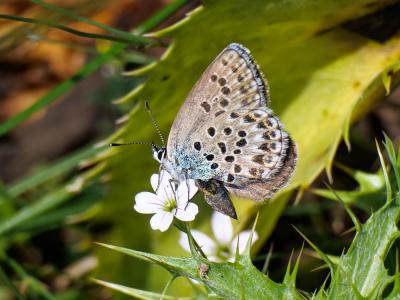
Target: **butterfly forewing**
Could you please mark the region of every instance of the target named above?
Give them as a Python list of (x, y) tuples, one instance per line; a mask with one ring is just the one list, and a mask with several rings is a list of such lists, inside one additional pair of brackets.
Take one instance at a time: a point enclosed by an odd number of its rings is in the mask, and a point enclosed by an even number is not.
[[(224, 182), (229, 191), (240, 196), (260, 200), (271, 194), (270, 183), (278, 180), (274, 176), (279, 175), (288, 158), (289, 154), (296, 154), (295, 146), (290, 140), (280, 121), (267, 106), (268, 102), (268, 88), (251, 56), (246, 48), (237, 44), (231, 44), (213, 61), (193, 88), (177, 116), (171, 130), (167, 146), (169, 159), (179, 165), (184, 164), (190, 159), (191, 163), (186, 165), (193, 169), (192, 175), (193, 179), (207, 180), (213, 178)], [(293, 170), (283, 179), (279, 179), (278, 187), (286, 184)]]

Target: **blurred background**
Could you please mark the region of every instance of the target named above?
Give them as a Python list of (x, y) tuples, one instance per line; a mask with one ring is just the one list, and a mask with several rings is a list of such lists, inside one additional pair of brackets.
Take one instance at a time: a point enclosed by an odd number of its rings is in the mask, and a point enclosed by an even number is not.
[[(300, 146), (300, 171), (309, 163), (316, 164), (311, 174), (299, 175), (294, 182), (294, 190), (282, 196), (286, 199), (276, 209), (273, 203), (267, 209), (276, 211), (273, 216), (267, 215), (260, 231), (261, 238), (254, 250), (254, 262), (261, 270), (268, 251), (273, 247), (268, 274), (273, 280), (281, 282), (292, 251), (299, 252), (304, 240), (293, 228), (293, 224), (328, 254), (339, 255), (351, 242), (353, 235), (345, 232), (353, 226), (342, 205), (333, 199), (324, 185), (327, 181), (348, 200), (361, 220), (383, 203), (383, 185), (373, 185), (382, 179), (374, 140), (382, 140), (384, 131), (397, 145), (400, 140), (400, 95), (398, 69), (392, 67), (400, 62), (399, 46), (400, 6), (398, 1), (385, 1), (360, 9), (356, 3), (338, 17), (326, 12), (318, 26), (308, 24), (316, 12), (311, 8), (301, 16), (301, 22), (286, 27), (273, 36), (274, 27), (255, 32), (263, 13), (252, 23), (250, 16), (261, 4), (245, 6), (244, 1), (226, 3), (226, 11), (215, 1), (196, 1), (149, 0), (47, 1), (2, 0), (0, 4), (0, 299), (126, 299), (122, 294), (112, 292), (90, 281), (92, 277), (113, 281), (133, 287), (161, 292), (168, 279), (168, 273), (156, 267), (98, 249), (93, 242), (101, 241), (138, 250), (171, 255), (185, 255), (177, 241), (178, 232), (167, 235), (151, 232), (147, 216), (139, 216), (132, 208), (134, 193), (150, 189), (149, 175), (159, 170), (147, 146), (107, 150), (109, 141), (149, 140), (156, 139), (141, 102), (148, 99), (165, 135), (189, 90), (206, 66), (228, 42), (239, 41), (249, 47), (270, 81), (274, 108)], [(343, 90), (343, 103), (355, 103), (348, 109), (338, 103), (322, 104), (319, 113), (330, 115), (325, 122), (311, 120), (310, 141), (315, 136), (327, 139), (326, 146), (303, 163), (301, 155), (320, 143), (317, 137), (314, 145), (296, 130), (308, 116), (291, 123), (293, 113), (302, 102), (300, 88), (291, 94), (285, 91), (295, 81), (299, 87), (315, 88), (310, 82), (336, 70), (336, 60), (342, 64), (350, 82), (359, 78), (356, 95), (346, 92), (340, 84), (318, 94), (302, 106), (313, 105), (312, 101), (335, 90)], [(322, 284), (327, 273), (313, 251), (306, 250), (301, 260), (298, 288), (311, 291)], [(161, 30), (178, 23), (179, 29), (168, 29), (159, 35), (128, 43), (120, 32), (110, 32), (87, 20), (92, 20), (126, 32), (142, 34)], [(252, 223), (256, 208), (247, 203), (235, 202), (243, 218), (235, 225), (238, 231)], [(179, 279), (170, 290), (173, 295), (189, 295), (192, 287), (185, 279)], [(212, 211), (201, 203), (201, 214), (195, 224), (210, 233), (209, 217)], [(296, 64), (279, 56), (290, 57), (291, 50), (307, 58)], [(201, 25), (180, 23), (190, 11)], [(291, 17), (277, 10), (275, 24), (279, 24), (280, 17), (288, 24)], [(347, 112), (336, 127), (330, 128), (336, 113)], [(241, 24), (234, 12), (249, 10)], [(339, 46), (326, 55), (330, 40)], [(311, 60), (321, 64), (302, 71), (302, 65), (312, 65)], [(163, 55), (172, 43), (172, 51), (164, 61)], [(315, 53), (302, 46), (310, 41)], [(365, 66), (368, 77), (357, 77)], [(304, 40), (294, 38), (304, 28)], [(355, 106), (359, 98), (368, 100), (360, 106)], [(275, 41), (271, 51), (268, 41)], [(247, 23), (250, 29), (243, 37)], [(285, 38), (290, 42), (278, 45)], [(267, 42), (259, 43), (261, 35)], [(351, 57), (361, 55), (360, 61)]]

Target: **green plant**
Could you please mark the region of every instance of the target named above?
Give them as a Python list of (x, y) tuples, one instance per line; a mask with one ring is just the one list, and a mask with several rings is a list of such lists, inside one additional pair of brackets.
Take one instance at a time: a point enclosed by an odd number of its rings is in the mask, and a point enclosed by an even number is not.
[[(240, 232), (260, 213), (255, 229), (259, 237), (251, 251), (258, 251), (270, 236), (296, 188), (298, 199), (324, 169), (331, 179), (331, 169), (338, 145), (343, 139), (350, 150), (349, 127), (375, 107), (399, 82), (400, 58), (400, 38), (390, 28), (386, 14), (397, 7), (399, 1), (385, 0), (332, 1), (293, 0), (285, 1), (206, 0), (183, 20), (163, 30), (143, 36), (189, 1), (179, 0), (173, 2), (153, 18), (148, 19), (129, 34), (79, 16), (76, 11), (65, 10), (40, 0), (32, 0), (46, 11), (29, 19), (1, 15), (0, 18), (30, 23), (29, 32), (49, 26), (100, 40), (111, 39), (111, 46), (91, 60), (74, 76), (56, 87), (26, 110), (0, 124), (0, 136), (4, 136), (34, 113), (47, 107), (101, 67), (124, 57), (133, 57), (133, 61), (144, 66), (127, 74), (144, 77), (144, 83), (117, 101), (122, 111), (128, 112), (121, 120), (123, 124), (115, 134), (107, 138), (107, 142), (127, 142), (131, 140), (151, 140), (154, 133), (142, 104), (145, 100), (149, 101), (162, 130), (166, 131), (187, 94), (202, 72), (219, 51), (231, 42), (240, 42), (250, 49), (270, 83), (273, 107), (299, 146), (300, 152), (299, 166), (291, 186), (261, 208), (250, 202), (235, 200), (240, 222), (234, 224), (234, 232)], [(1, 253), (0, 298), (3, 285), (19, 298), (51, 296), (75, 300), (80, 293), (76, 290), (68, 291), (73, 295), (52, 295), (40, 281), (44, 277), (37, 269), (17, 260), (8, 252), (16, 246), (25, 247), (38, 233), (47, 233), (56, 228), (81, 230), (89, 242), (95, 239), (108, 244), (121, 245), (144, 252), (115, 248), (139, 258), (156, 262), (151, 264), (86, 244), (84, 250), (77, 255), (72, 245), (66, 250), (74, 259), (88, 253), (97, 255), (100, 262), (96, 277), (104, 279), (103, 284), (141, 298), (160, 299), (160, 294), (141, 291), (143, 289), (161, 290), (171, 275), (159, 270), (155, 264), (163, 264), (174, 276), (178, 273), (201, 281), (215, 293), (241, 295), (241, 283), (226, 292), (217, 277), (228, 269), (244, 268), (244, 274), (269, 287), (274, 295), (304, 296), (296, 288), (295, 281), (299, 266), (288, 266), (284, 281), (268, 279), (251, 265), (248, 249), (234, 264), (209, 262), (202, 257), (198, 248), (192, 245), (192, 258), (173, 258), (186, 252), (177, 245), (179, 231), (171, 230), (161, 235), (144, 226), (146, 218), (127, 208), (132, 206), (132, 196), (149, 184), (147, 179), (157, 168), (147, 147), (124, 149), (91, 146), (61, 159), (14, 183), (0, 186), (0, 247)], [(357, 226), (358, 232), (352, 246), (341, 259), (320, 253), (325, 259), (338, 285), (327, 283), (314, 298), (332, 297), (338, 293), (353, 293), (358, 298), (380, 295), (396, 298), (400, 285), (393, 273), (385, 273), (382, 263), (397, 232), (392, 225), (397, 217), (396, 201), (383, 198), (385, 185), (384, 171), (371, 174), (347, 168), (361, 186), (356, 192), (315, 189), (316, 194), (335, 200), (341, 198), (346, 205), (355, 205), (367, 212), (375, 211), (366, 224)], [(352, 286), (346, 289), (341, 285), (351, 282), (346, 271), (367, 272), (356, 268), (357, 256), (369, 259), (374, 245), (363, 237), (377, 238), (380, 234), (387, 239), (382, 239), (381, 257), (367, 277), (359, 276)], [(128, 45), (164, 45), (165, 40), (172, 43), (159, 61), (154, 62), (131, 51)], [(205, 290), (183, 280), (179, 285), (167, 285), (169, 294), (200, 298), (206, 295)], [(74, 32), (65, 24), (66, 20), (82, 21), (107, 31), (104, 35), (93, 36), (84, 32)], [(199, 198), (199, 215), (192, 226), (210, 233), (209, 220), (211, 213)], [(0, 49), (7, 49), (9, 38), (25, 38), (18, 29), (0, 40)], [(378, 36), (371, 35), (366, 19), (381, 25)], [(108, 228), (98, 236), (87, 228), (98, 225)], [(78, 174), (70, 172), (83, 160), (87, 168)], [(374, 281), (377, 288), (373, 291), (366, 287), (376, 274), (383, 276)], [(378, 232), (378, 223), (387, 225), (388, 232)], [(389, 281), (394, 282), (394, 289), (382, 292)], [(359, 252), (359, 246), (370, 249), (364, 253)], [(191, 268), (185, 269), (182, 262), (187, 262)], [(23, 293), (19, 288), (29, 282)], [(393, 189), (398, 189), (392, 175)], [(165, 296), (167, 300), (179, 296)], [(133, 289), (128, 286), (134, 285), (141, 289)]]
[[(296, 289), (296, 279), (301, 253), (293, 269), (289, 265), (282, 283), (273, 282), (269, 277), (258, 270), (253, 266), (250, 255), (251, 236), (248, 242), (244, 254), (236, 253), (235, 262), (214, 262), (207, 259), (191, 235), (187, 230), (191, 252), (191, 257), (180, 257), (162, 256), (104, 244), (99, 245), (148, 262), (159, 265), (169, 271), (172, 277), (171, 281), (180, 276), (194, 279), (206, 287), (205, 297), (213, 295), (228, 299), (347, 299), (395, 299), (399, 297), (399, 286), (400, 274), (398, 268), (394, 274), (390, 274), (385, 266), (385, 258), (396, 240), (400, 235), (400, 231), (397, 225), (400, 215), (400, 152), (395, 150), (390, 138), (386, 138), (384, 145), (388, 155), (391, 168), (395, 179), (393, 185), (389, 178), (389, 172), (378, 145), (378, 152), (385, 180), (386, 192), (386, 203), (378, 210), (371, 215), (365, 223), (361, 224), (351, 210), (346, 206), (347, 210), (353, 221), (356, 231), (355, 236), (348, 250), (344, 252), (338, 260), (334, 262), (312, 242), (299, 232), (316, 251), (330, 269), (330, 281), (313, 294), (301, 292)], [(157, 297), (169, 299), (174, 297), (164, 295), (171, 282), (168, 282), (163, 295), (154, 295), (150, 297), (145, 291), (135, 290), (119, 285), (97, 280), (101, 284), (129, 295), (143, 299), (149, 299)], [(386, 290), (390, 283), (396, 283), (390, 289)]]

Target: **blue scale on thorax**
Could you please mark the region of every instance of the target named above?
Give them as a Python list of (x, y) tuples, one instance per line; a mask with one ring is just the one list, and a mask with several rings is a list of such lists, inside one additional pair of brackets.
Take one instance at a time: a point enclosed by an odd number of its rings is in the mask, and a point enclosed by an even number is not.
[(206, 158), (199, 153), (195, 152), (188, 152), (184, 147), (179, 147), (172, 152), (170, 156), (174, 161), (172, 162), (177, 172), (181, 174), (183, 173), (188, 175), (188, 177), (195, 180), (198, 179), (206, 181), (216, 176), (219, 173), (215, 170), (211, 169), (210, 165), (211, 165), (210, 161), (207, 161)]

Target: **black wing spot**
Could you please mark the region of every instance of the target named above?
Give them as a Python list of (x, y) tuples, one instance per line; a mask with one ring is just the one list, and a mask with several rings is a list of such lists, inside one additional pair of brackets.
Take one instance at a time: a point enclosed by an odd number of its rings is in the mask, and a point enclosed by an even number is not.
[(225, 86), (221, 89), (221, 91), (224, 95), (228, 95), (231, 91), (230, 88), (229, 88)]
[(235, 160), (234, 156), (230, 155), (225, 157), (225, 161), (229, 162), (233, 162)]
[(222, 154), (225, 154), (227, 150), (225, 143), (221, 142), (220, 142), (217, 144), (220, 149)]
[(247, 135), (246, 131), (242, 130), (241, 129), (238, 133), (238, 136), (241, 137), (245, 137)]
[(195, 141), (193, 145), (196, 150), (199, 151), (201, 150), (201, 143), (197, 141), (196, 143)]
[(227, 82), (225, 78), (221, 77), (220, 79), (219, 77), (218, 83), (222, 86), (224, 86), (226, 83)]
[(216, 131), (214, 127), (209, 127), (207, 130), (208, 134), (212, 137), (216, 135), (215, 134)]
[(215, 117), (217, 117), (225, 112), (224, 110), (221, 110), (215, 113)]
[(231, 182), (234, 181), (235, 177), (231, 174), (228, 174), (227, 181), (227, 182)]
[(203, 108), (205, 112), (209, 112), (211, 108), (210, 104), (207, 102), (205, 101), (201, 103), (201, 107)]
[(240, 139), (236, 144), (237, 146), (242, 147), (246, 145), (247, 143), (246, 139)]
[(220, 105), (223, 107), (227, 107), (225, 106), (229, 105), (229, 101), (227, 99), (223, 98), (222, 99), (220, 102)]
[(218, 168), (218, 164), (216, 163), (212, 163), (210, 167), (212, 168), (210, 169), (217, 169)]
[(230, 135), (232, 133), (232, 129), (230, 127), (226, 127), (225, 129), (224, 127), (224, 132), (226, 135)]
[(240, 149), (236, 149), (232, 152), (235, 154), (240, 154), (241, 152), (241, 150)]

